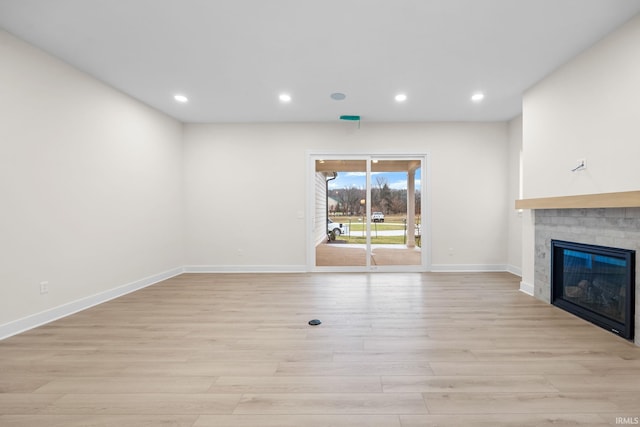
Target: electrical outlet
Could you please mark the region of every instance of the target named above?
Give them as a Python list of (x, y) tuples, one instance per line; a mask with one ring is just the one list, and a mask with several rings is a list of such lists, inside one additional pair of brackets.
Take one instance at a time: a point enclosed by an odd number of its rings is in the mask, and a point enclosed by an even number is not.
[(47, 281), (43, 281), (41, 282), (40, 283), (40, 294), (47, 294), (49, 291), (49, 282)]

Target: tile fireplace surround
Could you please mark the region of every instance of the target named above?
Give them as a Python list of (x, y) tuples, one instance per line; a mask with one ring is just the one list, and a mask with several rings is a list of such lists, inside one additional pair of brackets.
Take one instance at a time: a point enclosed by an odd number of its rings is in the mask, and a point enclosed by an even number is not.
[[(640, 207), (618, 207), (616, 208), (589, 208), (535, 209), (535, 249), (534, 294), (537, 298), (546, 302), (550, 302), (550, 256), (551, 252), (550, 243), (552, 239), (634, 250), (640, 255)], [(636, 270), (635, 285), (635, 344), (640, 346), (640, 273)]]

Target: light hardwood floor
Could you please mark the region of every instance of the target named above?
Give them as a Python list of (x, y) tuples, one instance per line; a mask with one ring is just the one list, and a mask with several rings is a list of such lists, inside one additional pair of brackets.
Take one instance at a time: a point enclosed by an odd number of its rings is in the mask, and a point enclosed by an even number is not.
[[(434, 426), (613, 426), (640, 416), (640, 348), (605, 331), (518, 291), (519, 278), (506, 273), (409, 273), (323, 274), (185, 274), (0, 342), (0, 426), (311, 426), (425, 427)], [(319, 327), (306, 324), (312, 318), (323, 320)]]

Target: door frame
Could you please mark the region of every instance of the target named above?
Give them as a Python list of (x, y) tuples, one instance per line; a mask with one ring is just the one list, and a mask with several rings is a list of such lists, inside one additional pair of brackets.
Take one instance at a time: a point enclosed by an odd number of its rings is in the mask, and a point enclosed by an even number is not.
[[(314, 272), (418, 272), (431, 271), (432, 237), (431, 216), (431, 155), (427, 152), (418, 153), (414, 152), (393, 151), (389, 152), (350, 152), (338, 151), (306, 150), (306, 180), (307, 184), (306, 199), (306, 227), (307, 271)], [(421, 242), (422, 260), (421, 265), (404, 265), (382, 266), (370, 265), (370, 257), (367, 257), (366, 266), (316, 266), (316, 224), (315, 175), (316, 171), (315, 160), (367, 160), (367, 186), (366, 209), (369, 213), (371, 209), (371, 159), (387, 160), (396, 158), (402, 159), (412, 158), (421, 160)], [(371, 251), (370, 228), (370, 218), (367, 218), (367, 240), (366, 249), (368, 255)]]

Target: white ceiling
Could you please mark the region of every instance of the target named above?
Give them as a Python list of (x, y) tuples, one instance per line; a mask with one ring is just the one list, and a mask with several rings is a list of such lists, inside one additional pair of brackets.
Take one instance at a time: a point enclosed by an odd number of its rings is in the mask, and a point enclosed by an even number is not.
[[(336, 121), (341, 114), (361, 115), (363, 121), (503, 121), (520, 114), (522, 93), (553, 70), (640, 12), (640, 0), (189, 0), (0, 0), (0, 27), (41, 48), (114, 87), (182, 121), (187, 122), (267, 122)], [(487, 95), (480, 105), (469, 101), (473, 92), (482, 91)], [(172, 97), (178, 92), (190, 97), (187, 104), (177, 104)], [(277, 98), (283, 91), (292, 95), (292, 102), (283, 105)], [(409, 99), (401, 105), (393, 100), (396, 93), (405, 92)], [(348, 95), (344, 101), (334, 101), (329, 96), (336, 91)]]

